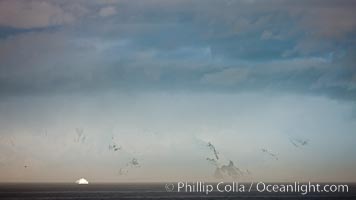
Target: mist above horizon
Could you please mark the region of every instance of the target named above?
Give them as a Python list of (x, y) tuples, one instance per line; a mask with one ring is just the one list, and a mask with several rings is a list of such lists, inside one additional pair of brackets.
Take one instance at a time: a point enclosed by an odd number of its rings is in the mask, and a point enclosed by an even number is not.
[[(9, 114), (1, 118), (2, 135), (1, 140), (1, 181), (12, 181), (71, 182), (80, 177), (85, 177), (92, 182), (156, 181), (179, 180), (201, 180), (214, 181), (219, 180), (214, 177), (215, 166), (208, 162), (206, 158), (215, 158), (208, 146), (211, 142), (218, 152), (221, 163), (227, 165), (230, 159), (240, 169), (249, 170), (251, 175), (239, 177), (239, 180), (302, 181), (312, 180), (325, 181), (355, 181), (353, 167), (355, 163), (354, 137), (355, 123), (351, 104), (343, 104), (326, 98), (295, 95), (275, 95), (256, 93), (232, 94), (170, 93), (126, 94), (109, 93), (88, 97), (78, 96), (32, 97), (25, 100), (13, 99), (2, 103), (1, 111)], [(309, 144), (300, 148), (296, 147), (289, 141), (294, 138), (308, 139)], [(278, 155), (278, 161), (260, 151), (263, 147)]]

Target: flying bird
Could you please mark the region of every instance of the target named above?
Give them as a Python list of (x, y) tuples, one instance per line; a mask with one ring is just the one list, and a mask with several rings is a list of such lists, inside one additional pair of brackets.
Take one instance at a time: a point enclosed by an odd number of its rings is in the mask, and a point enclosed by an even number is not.
[(115, 144), (110, 144), (109, 146), (109, 150), (111, 150), (116, 151), (121, 150), (121, 147)]
[(309, 144), (309, 140), (297, 139), (295, 139), (291, 138), (290, 141), (293, 145), (294, 146), (298, 148), (303, 147), (301, 146), (305, 146)]
[(207, 157), (206, 160), (208, 161), (217, 167), (218, 167), (218, 163), (217, 160), (216, 160), (212, 158)]
[(219, 154), (214, 145), (210, 142), (208, 142), (208, 146), (213, 152), (216, 159), (217, 161), (219, 158), (218, 154)]
[(128, 172), (128, 170), (124, 168), (120, 168), (118, 173), (120, 174), (118, 175), (126, 175)]
[(140, 165), (137, 159), (135, 158), (133, 158), (128, 164), (129, 166), (134, 167), (140, 167)]
[(278, 159), (277, 155), (264, 148), (262, 148), (261, 151), (269, 155), (275, 159), (278, 160)]
[(130, 160), (127, 164), (126, 162), (126, 167), (122, 168), (120, 168), (118, 174), (120, 175), (124, 175), (128, 174), (129, 170), (128, 168), (140, 168), (141, 166), (136, 158), (132, 158), (132, 160)]
[[(234, 162), (231, 160), (229, 160), (228, 164), (221, 164), (221, 158), (219, 157), (219, 153), (216, 149), (214, 145), (210, 142), (209, 141), (207, 145), (209, 148), (213, 153), (214, 158), (208, 157), (205, 159), (216, 167), (215, 168), (214, 177), (217, 179), (231, 178), (235, 179), (245, 174), (245, 172), (244, 172), (234, 165)], [(247, 170), (246, 174), (250, 174), (251, 173)]]
[(84, 130), (79, 128), (76, 128), (75, 130), (77, 134), (77, 136), (75, 140), (75, 142), (82, 143), (84, 143), (86, 139), (86, 137), (84, 133)]
[(111, 145), (110, 143), (108, 148), (110, 149), (108, 150), (116, 151), (121, 150), (121, 146), (117, 144), (114, 140), (114, 137), (112, 137), (112, 141), (113, 140)]

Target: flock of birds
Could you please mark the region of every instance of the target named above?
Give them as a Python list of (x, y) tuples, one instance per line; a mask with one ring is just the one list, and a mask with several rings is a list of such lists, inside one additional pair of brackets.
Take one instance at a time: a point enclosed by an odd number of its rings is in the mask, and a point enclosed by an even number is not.
[[(125, 164), (125, 166), (120, 168), (118, 172), (119, 175), (125, 175), (129, 173), (129, 169), (134, 168), (140, 168), (141, 166), (137, 158), (133, 157)], [(123, 149), (121, 145), (116, 142), (114, 136), (112, 136), (110, 144), (108, 146), (108, 150), (114, 152), (115, 152), (119, 151)]]
[[(241, 168), (236, 167), (233, 161), (231, 160), (228, 161), (228, 164), (223, 164), (220, 162), (220, 158), (219, 153), (215, 147), (211, 142), (207, 142), (207, 147), (211, 150), (213, 157), (207, 157), (206, 160), (215, 166), (215, 170), (214, 175), (215, 178), (220, 179), (231, 178), (236, 179), (242, 176), (247, 175), (251, 175), (251, 173), (248, 169), (244, 170), (239, 169)], [(291, 138), (289, 139), (292, 145), (297, 148), (300, 148), (309, 144), (309, 140), (305, 140), (297, 138)], [(261, 152), (267, 155), (273, 159), (275, 160), (279, 160), (277, 154), (273, 153), (269, 150), (265, 148), (261, 148)]]
[[(229, 178), (236, 179), (242, 176), (251, 175), (251, 173), (248, 169), (244, 170), (241, 169), (236, 166), (233, 161), (228, 159), (227, 164), (221, 157), (219, 152), (216, 148), (210, 141), (205, 144), (212, 154), (211, 153), (211, 157), (206, 157), (206, 160), (210, 163), (215, 166), (214, 178), (218, 179), (222, 179)], [(118, 170), (118, 175), (127, 175), (132, 168), (140, 168), (141, 164), (136, 157), (132, 157), (125, 165)], [(86, 136), (83, 129), (77, 127), (75, 130), (76, 135), (73, 142), (80, 143), (84, 143), (86, 140)], [(124, 149), (115, 139), (113, 135), (108, 145), (108, 151), (117, 152)], [(290, 138), (289, 140), (292, 145), (297, 148), (301, 148), (309, 144), (309, 140), (307, 140), (296, 138)], [(272, 159), (279, 160), (278, 155), (270, 150), (265, 148), (261, 148), (261, 152), (268, 156)], [(9, 139), (10, 144), (14, 147), (16, 143), (11, 139)], [(28, 168), (31, 166), (27, 163), (23, 167)], [(45, 136), (47, 136), (47, 131), (45, 131)]]
[(220, 179), (231, 178), (236, 179), (241, 176), (246, 174), (250, 174), (249, 170), (246, 170), (244, 171), (235, 166), (233, 161), (231, 160), (228, 161), (228, 164), (222, 164), (221, 157), (220, 159), (219, 153), (216, 149), (214, 145), (210, 142), (208, 142), (207, 145), (207, 147), (211, 150), (213, 157), (208, 157), (205, 159), (215, 166), (215, 170), (214, 175), (215, 178)]
[[(132, 157), (124, 166), (124, 167), (119, 168), (118, 173), (120, 175), (124, 175), (128, 174), (130, 169), (133, 168), (139, 168), (141, 167), (140, 163), (136, 157)], [(80, 128), (75, 128), (75, 134), (73, 142), (81, 144), (85, 143), (87, 138), (85, 132), (84, 134), (84, 129)], [(117, 152), (121, 150), (123, 150), (122, 146), (116, 142), (114, 136), (112, 136), (111, 139), (110, 143), (108, 145), (108, 151)], [(10, 145), (14, 148), (16, 147), (14, 140), (11, 138), (8, 139)], [(25, 169), (30, 168), (30, 163), (27, 162), (27, 163), (23, 165), (24, 170)], [(48, 135), (47, 131), (44, 131), (43, 136), (45, 137), (49, 136)]]
[[(131, 168), (140, 168), (141, 166), (137, 158), (133, 157), (126, 163), (124, 167), (119, 168), (118, 173), (120, 175), (127, 175), (129, 172)], [(124, 149), (123, 148), (123, 147), (115, 141), (114, 135), (113, 137), (112, 135), (110, 143), (108, 145), (108, 150), (113, 152), (117, 152)], [(76, 135), (74, 141), (78, 143), (84, 143), (86, 139), (86, 135), (84, 133), (83, 129), (77, 128), (75, 129)]]
[[(300, 148), (309, 144), (309, 140), (307, 139), (294, 138), (290, 138), (289, 140), (294, 147), (299, 148)], [(276, 160), (280, 160), (279, 159), (278, 157), (277, 154), (273, 153), (269, 150), (265, 148), (262, 148), (261, 151)]]

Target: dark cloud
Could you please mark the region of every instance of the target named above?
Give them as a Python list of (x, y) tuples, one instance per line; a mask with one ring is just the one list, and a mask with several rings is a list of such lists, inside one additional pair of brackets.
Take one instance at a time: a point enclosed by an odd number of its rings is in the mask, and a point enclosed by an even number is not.
[[(59, 2), (45, 1), (1, 1), (0, 8), (0, 38), (0, 91), (1, 95), (89, 91), (112, 89), (142, 90), (151, 89), (170, 89), (224, 91), (235, 91), (255, 89), (321, 94), (336, 98), (351, 99), (355, 97), (356, 83), (354, 39), (356, 24), (356, 16), (353, 11), (356, 5), (351, 1), (307, 1), (289, 2), (276, 0), (266, 1), (187, 1), (164, 1), (160, 0), (140, 1), (123, 1), (63, 1)], [(15, 16), (15, 11), (23, 14)]]

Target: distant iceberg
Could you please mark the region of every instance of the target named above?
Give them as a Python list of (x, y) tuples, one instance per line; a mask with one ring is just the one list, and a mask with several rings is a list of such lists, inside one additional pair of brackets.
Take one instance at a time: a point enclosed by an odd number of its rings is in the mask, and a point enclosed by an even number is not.
[(89, 184), (89, 183), (86, 179), (82, 178), (78, 179), (80, 180), (75, 181), (75, 183), (80, 184)]

